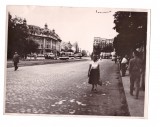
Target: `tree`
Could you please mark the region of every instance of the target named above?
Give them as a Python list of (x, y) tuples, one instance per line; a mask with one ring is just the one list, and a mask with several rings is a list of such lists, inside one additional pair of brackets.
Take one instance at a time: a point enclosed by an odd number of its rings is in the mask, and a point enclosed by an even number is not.
[(78, 53), (79, 51), (79, 46), (77, 42), (76, 41), (73, 45), (73, 46), (75, 49), (75, 53)]
[[(38, 44), (37, 44), (32, 40), (33, 41), (29, 40), (31, 41), (28, 40), (29, 36), (29, 30), (27, 25), (27, 21), (24, 19), (18, 17), (12, 18), (12, 17), (9, 12), (8, 17), (8, 51), (7, 58), (12, 58), (15, 51), (18, 52), (19, 55), (25, 55), (29, 52), (27, 51), (30, 50), (32, 52), (36, 50), (34, 49), (38, 47)], [(33, 46), (33, 48), (30, 47)]]
[(87, 51), (86, 50), (82, 50), (82, 56), (87, 56)]
[(33, 39), (29, 39), (28, 37), (28, 41), (25, 45), (27, 48), (24, 49), (25, 55), (28, 54), (30, 54), (32, 51), (32, 53), (37, 51), (37, 47), (40, 45), (37, 43), (35, 43)]
[(12, 20), (12, 17), (9, 12), (8, 17), (8, 46), (7, 44), (8, 48), (7, 53), (7, 58), (12, 58), (12, 54), (14, 54), (13, 50), (12, 49), (14, 45), (13, 41), (14, 43), (14, 41), (13, 37), (14, 39), (13, 35), (14, 37), (13, 33), (14, 35), (14, 26), (15, 28), (14, 23)]
[(100, 55), (101, 51), (100, 45), (94, 45), (93, 50), (93, 54), (98, 55)]
[(72, 43), (71, 45), (70, 40), (67, 44), (68, 51), (73, 51), (72, 48)]
[(68, 52), (73, 52), (72, 48), (72, 44), (70, 42), (66, 43), (67, 42), (62, 42), (61, 45), (61, 51)]
[(126, 54), (130, 54), (131, 51), (142, 46), (144, 46), (144, 47), (146, 51), (146, 47), (147, 29), (147, 12), (126, 12), (118, 11), (120, 12), (116, 12), (114, 16), (116, 18), (114, 19), (115, 27), (112, 29), (114, 29), (119, 33), (114, 39), (113, 45), (117, 53), (117, 54), (122, 56)]

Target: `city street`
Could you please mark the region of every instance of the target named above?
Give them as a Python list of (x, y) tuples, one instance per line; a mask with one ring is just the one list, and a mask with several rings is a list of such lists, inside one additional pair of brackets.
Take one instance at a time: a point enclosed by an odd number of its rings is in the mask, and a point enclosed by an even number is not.
[(118, 64), (116, 64), (110, 59), (104, 59), (100, 61), (100, 73), (103, 85), (98, 87), (98, 92), (91, 92), (91, 86), (88, 82), (88, 71), (90, 60), (65, 63), (50, 64), (42, 65), (29, 66), (21, 67), (16, 71), (12, 68), (6, 68), (6, 87), (5, 94), (6, 92), (5, 103), (5, 113), (31, 114), (48, 114), (79, 115), (92, 115), (115, 116), (130, 116), (127, 105), (121, 78), (119, 71)]

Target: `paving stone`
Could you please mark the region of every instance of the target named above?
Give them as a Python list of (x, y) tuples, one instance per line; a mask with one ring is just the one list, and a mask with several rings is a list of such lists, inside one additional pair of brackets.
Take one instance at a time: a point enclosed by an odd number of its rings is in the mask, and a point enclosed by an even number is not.
[(119, 77), (119, 73), (117, 73), (118, 67), (113, 61), (107, 60), (103, 60), (100, 64), (101, 73), (101, 77), (103, 84), (107, 83), (107, 85), (98, 86), (98, 92), (95, 93), (91, 92), (91, 85), (87, 83), (88, 81), (87, 73), (89, 64), (89, 61), (69, 63), (52, 64), (44, 65), (32, 66), (20, 67), (18, 71), (14, 71), (13, 68), (7, 68), (6, 87), (6, 92), (5, 101), (6, 99), (5, 108), (5, 113), (42, 114), (66, 114), (71, 115), (69, 114), (80, 115), (104, 115), (108, 116), (111, 115), (115, 116), (120, 115), (127, 115), (128, 111), (125, 99), (124, 101), (123, 91), (120, 92), (121, 87), (118, 85), (120, 81), (118, 77)]

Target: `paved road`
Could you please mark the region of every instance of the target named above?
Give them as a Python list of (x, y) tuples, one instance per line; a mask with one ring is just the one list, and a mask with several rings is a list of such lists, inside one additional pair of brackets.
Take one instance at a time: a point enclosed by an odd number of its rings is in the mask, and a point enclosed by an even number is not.
[(14, 71), (13, 68), (7, 68), (6, 88), (5, 113), (14, 113), (37, 114), (57, 114), (88, 115), (95, 115), (118, 116), (127, 116), (129, 115), (125, 97), (121, 80), (118, 69), (118, 65), (110, 60), (102, 60), (100, 63), (101, 74), (101, 78), (103, 82), (103, 86), (98, 86), (98, 92), (96, 93), (91, 92), (91, 85), (87, 84), (88, 80), (87, 74), (90, 61), (85, 61), (70, 63), (65, 63), (42, 65), (20, 67), (18, 71)]

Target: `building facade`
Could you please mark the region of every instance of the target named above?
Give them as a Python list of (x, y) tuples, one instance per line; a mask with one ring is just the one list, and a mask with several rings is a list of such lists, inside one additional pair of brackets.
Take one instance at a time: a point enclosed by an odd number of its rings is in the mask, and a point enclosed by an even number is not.
[(113, 43), (114, 39), (110, 39), (97, 37), (94, 37), (94, 41), (93, 45), (95, 46), (99, 45), (98, 46), (102, 49), (108, 46), (109, 45), (113, 45)]
[(113, 51), (113, 43), (114, 39), (110, 39), (98, 37), (94, 37), (93, 48), (93, 52), (97, 52), (99, 54), (101, 52), (111, 52), (112, 49)]
[(37, 26), (32, 25), (28, 25), (29, 29), (29, 39), (31, 39), (35, 41), (39, 45), (37, 50), (36, 53), (39, 54), (43, 54), (52, 53), (56, 55), (60, 52), (60, 47), (61, 41), (60, 37), (56, 34), (54, 28), (53, 30), (49, 30), (48, 27), (48, 26), (49, 25), (45, 24), (44, 28), (41, 28)]

